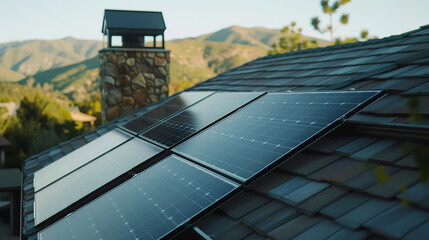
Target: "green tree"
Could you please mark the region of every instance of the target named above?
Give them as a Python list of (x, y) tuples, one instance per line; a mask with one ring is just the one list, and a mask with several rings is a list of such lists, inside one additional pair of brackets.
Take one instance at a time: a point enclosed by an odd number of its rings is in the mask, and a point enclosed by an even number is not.
[(360, 40), (367, 40), (369, 36), (369, 33), (367, 29), (362, 30), (359, 37), (351, 37), (343, 39), (334, 37), (334, 32), (342, 25), (346, 25), (349, 21), (349, 14), (345, 13), (341, 14), (339, 21), (340, 26), (334, 26), (333, 17), (337, 12), (339, 8), (351, 2), (351, 0), (336, 0), (330, 5), (328, 0), (321, 0), (321, 6), (324, 14), (327, 14), (329, 17), (329, 23), (324, 27), (320, 27), (320, 20), (318, 16), (311, 18), (311, 24), (313, 28), (323, 34), (328, 32), (330, 35), (330, 39), (332, 44), (343, 44), (347, 43), (356, 42)]
[[(321, 6), (324, 14), (330, 15), (329, 16), (329, 23), (326, 27), (322, 28), (320, 26), (320, 20), (317, 16), (312, 18), (311, 20), (311, 24), (315, 30), (316, 30), (322, 33), (326, 33), (326, 32), (330, 33), (331, 44), (332, 43), (334, 43), (334, 33), (336, 29), (334, 29), (333, 18), (333, 16), (341, 6), (343, 6), (350, 2), (352, 0), (337, 0), (330, 5), (329, 4), (329, 0), (321, 0)], [(339, 20), (340, 24), (344, 25), (348, 23), (349, 19), (349, 14), (347, 14), (343, 13), (340, 18)]]
[(313, 48), (317, 47), (317, 42), (314, 40), (310, 41), (307, 39), (303, 38), (302, 33), (302, 28), (295, 27), (297, 23), (293, 22), (289, 25), (284, 27), (281, 31), (282, 35), (278, 43), (274, 43), (272, 46), (272, 50), (269, 50), (268, 54), (275, 54), (288, 52), (302, 50), (309, 48)]
[(24, 97), (20, 103), (20, 107), (17, 111), (17, 116), (9, 119), (3, 135), (11, 142), (12, 146), (7, 155), (6, 167), (20, 167), (25, 159), (44, 150), (70, 138), (80, 135), (83, 132), (76, 129), (76, 124), (71, 119), (69, 113), (65, 110), (44, 98), (38, 95), (34, 98)]

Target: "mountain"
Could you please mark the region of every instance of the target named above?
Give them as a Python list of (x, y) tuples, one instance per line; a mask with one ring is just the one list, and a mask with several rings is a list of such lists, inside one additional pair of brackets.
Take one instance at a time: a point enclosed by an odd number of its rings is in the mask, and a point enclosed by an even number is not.
[(70, 37), (57, 40), (31, 40), (20, 42), (12, 42), (0, 44), (0, 66), (25, 75), (32, 75), (42, 71), (71, 64), (82, 61), (97, 55), (102, 45), (101, 41), (91, 40), (81, 40)]
[[(29, 86), (39, 86), (43, 89), (52, 90), (57, 90), (74, 100), (82, 100), (92, 93), (98, 91), (98, 50), (101, 46), (101, 41), (81, 40), (69, 37), (63, 39), (50, 41), (42, 40), (33, 40), (21, 42), (15, 42), (0, 44), (0, 82), (15, 81), (20, 80), (18, 83)], [(280, 35), (280, 30), (261, 28), (263, 27), (249, 28), (234, 26), (212, 33), (193, 38), (175, 40), (166, 42), (166, 48), (171, 50), (171, 61), (170, 70), (171, 74), (170, 93), (183, 90), (197, 83), (250, 61), (266, 54), (272, 43), (278, 41)], [(316, 39), (321, 44), (327, 44), (324, 40)]]
[(24, 78), (25, 76), (24, 74), (14, 71), (6, 67), (2, 66), (0, 66), (0, 82), (14, 82)]
[[(281, 35), (281, 31), (278, 29), (269, 29), (262, 27), (258, 27), (248, 28), (237, 26), (232, 26), (216, 32), (207, 34), (194, 38), (195, 40), (234, 43), (259, 47), (263, 49), (270, 49), (273, 43), (277, 43)], [(316, 40), (320, 46), (326, 46), (330, 44), (329, 41), (324, 40), (310, 37), (306, 36), (302, 36), (306, 39), (312, 40)]]
[[(170, 93), (181, 91), (201, 81), (209, 78), (261, 56), (265, 55), (265, 50), (256, 47), (237, 44), (192, 40), (180, 40), (182, 41), (166, 42), (166, 48), (171, 50), (171, 59), (170, 70), (171, 74)], [(96, 57), (77, 63), (62, 67), (52, 69), (38, 73), (32, 76), (19, 81), (20, 84), (33, 86), (40, 85), (43, 89), (58, 90), (72, 99), (77, 100), (82, 100), (92, 92), (98, 91), (98, 55)]]

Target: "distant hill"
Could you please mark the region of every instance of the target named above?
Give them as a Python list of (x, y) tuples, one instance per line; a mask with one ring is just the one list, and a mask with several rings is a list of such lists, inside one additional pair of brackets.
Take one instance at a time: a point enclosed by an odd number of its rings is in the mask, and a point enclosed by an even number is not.
[(24, 74), (17, 72), (5, 67), (1, 66), (0, 67), (0, 82), (14, 82), (22, 79), (26, 76)]
[[(42, 89), (51, 90), (57, 90), (74, 100), (81, 100), (88, 97), (89, 93), (98, 91), (98, 50), (101, 46), (101, 41), (81, 40), (69, 37), (61, 40), (33, 40), (21, 42), (15, 42), (0, 44), (0, 82), (8, 82), (19, 81), (21, 85), (34, 86), (39, 85)], [(261, 28), (263, 27), (249, 28), (234, 26), (212, 33), (193, 38), (175, 40), (166, 42), (166, 48), (172, 50), (170, 70), (171, 74), (170, 93), (183, 90), (197, 83), (250, 61), (266, 54), (272, 43), (278, 41), (280, 35), (280, 30)], [(326, 44), (326, 41), (318, 40), (320, 45)]]
[(88, 92), (92, 92), (96, 90), (98, 86), (97, 80), (98, 78), (98, 55), (90, 59), (77, 63), (62, 67), (52, 69), (35, 74), (31, 77), (27, 77), (19, 82), (21, 84), (34, 86), (38, 84), (45, 89), (53, 90), (57, 90), (68, 96), (70, 99), (80, 100), (84, 99), (88, 94)]
[[(232, 43), (236, 43), (246, 45), (256, 46), (265, 49), (270, 49), (273, 43), (277, 43), (281, 35), (280, 29), (269, 29), (262, 27), (258, 27), (248, 28), (237, 26), (232, 26), (216, 32), (203, 35), (192, 39), (206, 41), (210, 41)], [(310, 40), (316, 40), (320, 46), (326, 46), (330, 44), (329, 41), (324, 40), (305, 36), (303, 37)]]
[(101, 41), (89, 40), (81, 40), (70, 37), (57, 40), (31, 40), (20, 42), (12, 42), (0, 44), (0, 66), (27, 75), (32, 75), (37, 73), (43, 71), (58, 67), (64, 66), (81, 61), (96, 56), (102, 44)]
[[(171, 50), (171, 61), (170, 70), (171, 74), (170, 93), (180, 91), (198, 82), (209, 78), (261, 56), (265, 55), (265, 50), (256, 47), (237, 44), (223, 43), (194, 40), (181, 40), (183, 41), (166, 42), (166, 48)], [(77, 63), (66, 66), (45, 71), (36, 74), (31, 77), (27, 77), (19, 82), (21, 84), (34, 86), (38, 84), (45, 89), (51, 89), (60, 91), (71, 99), (80, 100), (86, 97), (90, 93), (98, 90), (98, 55), (96, 57)]]

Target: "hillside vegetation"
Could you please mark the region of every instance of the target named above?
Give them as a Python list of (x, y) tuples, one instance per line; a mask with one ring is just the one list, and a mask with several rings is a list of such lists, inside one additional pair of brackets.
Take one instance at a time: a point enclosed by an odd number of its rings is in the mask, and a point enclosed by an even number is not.
[[(72, 100), (84, 101), (92, 93), (98, 92), (98, 52), (101, 42), (97, 41), (80, 40), (72, 38), (48, 41), (37, 40), (0, 44), (0, 66), (4, 71), (0, 70), (0, 82), (19, 81), (20, 84), (31, 86), (39, 85), (46, 90), (57, 90), (64, 94)], [(166, 48), (171, 50), (170, 81), (170, 94), (181, 91), (195, 84), (257, 58), (265, 55), (273, 42), (277, 41), (281, 34), (280, 30), (261, 28), (248, 28), (233, 26), (213, 33), (203, 35), (195, 38), (167, 41)], [(327, 41), (317, 40), (320, 46), (326, 45)], [(22, 72), (28, 75), (23, 77)]]
[[(248, 28), (237, 26), (232, 26), (213, 33), (203, 35), (196, 38), (196, 40), (207, 41), (223, 42), (230, 43), (236, 43), (245, 45), (256, 46), (263, 49), (269, 50), (274, 42), (276, 44), (281, 36), (281, 31), (277, 29), (270, 29), (259, 27)], [(304, 39), (308, 39), (309, 41), (314, 40), (318, 43), (318, 46), (326, 46), (330, 44), (330, 42), (325, 40), (310, 37), (306, 36), (303, 36)]]
[(31, 40), (20, 42), (13, 42), (0, 44), (0, 66), (11, 69), (12, 70), (29, 76), (39, 72), (79, 62), (97, 55), (98, 51), (101, 47), (101, 42), (93, 40), (81, 40), (69, 37), (64, 39), (54, 40)]

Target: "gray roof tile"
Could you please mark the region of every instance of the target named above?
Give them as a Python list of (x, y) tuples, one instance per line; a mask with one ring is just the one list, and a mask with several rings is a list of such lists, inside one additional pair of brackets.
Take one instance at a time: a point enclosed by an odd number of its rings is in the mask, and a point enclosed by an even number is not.
[(409, 232), (417, 227), (429, 219), (429, 213), (424, 211), (420, 211), (412, 207), (407, 207), (397, 204), (396, 206), (391, 208), (367, 222), (363, 226), (368, 227), (373, 231), (381, 235), (392, 238), (401, 238)]
[(270, 216), (282, 209), (285, 208), (285, 205), (277, 201), (271, 201), (243, 217), (242, 221), (250, 225), (253, 225)]
[(353, 153), (355, 154), (350, 155), (350, 158), (363, 161), (367, 161), (368, 160), (375, 155), (384, 150), (390, 147), (396, 143), (398, 142), (390, 139), (383, 139), (375, 142), (365, 148), (360, 150), (360, 151)]
[(321, 213), (334, 219), (335, 219), (343, 215), (353, 209), (357, 207), (370, 199), (369, 196), (361, 194), (355, 193), (350, 193), (344, 197), (339, 199), (320, 211)]
[(298, 216), (299, 215), (298, 211), (291, 207), (286, 207), (263, 220), (254, 225), (255, 228), (262, 233), (267, 233), (281, 225)]
[(328, 237), (327, 240), (345, 240), (343, 239), (352, 240), (364, 240), (369, 234), (368, 232), (364, 231), (352, 231), (346, 228), (344, 228), (340, 230)]
[(393, 206), (396, 203), (393, 201), (386, 201), (375, 198), (366, 202), (347, 213), (340, 217), (335, 220), (339, 223), (352, 229), (356, 229), (362, 226), (363, 223), (377, 215), (383, 212), (387, 209)]
[(320, 192), (329, 187), (330, 185), (326, 183), (316, 182), (317, 181), (312, 181), (295, 190), (282, 197), (283, 200), (292, 205), (297, 205), (310, 198)]
[(295, 177), (278, 186), (268, 191), (268, 195), (272, 196), (276, 198), (280, 199), (287, 194), (290, 193), (304, 185), (310, 182), (310, 180), (300, 177)]
[(305, 231), (322, 220), (322, 218), (316, 218), (310, 217), (303, 215), (301, 215), (284, 224), (269, 232), (268, 235), (269, 236), (275, 239), (288, 239), (292, 238)]
[(326, 239), (330, 236), (338, 231), (342, 228), (341, 226), (329, 220), (324, 220), (306, 230), (297, 236), (292, 239), (297, 240), (319, 240)]
[(423, 239), (427, 239), (429, 235), (429, 220), (413, 230), (404, 237), (404, 240), (412, 240)]
[(220, 208), (223, 211), (230, 217), (233, 219), (238, 219), (263, 205), (269, 201), (269, 199), (262, 196), (263, 195), (256, 194), (252, 192), (245, 192), (241, 193), (236, 197), (225, 204)]
[(376, 184), (368, 189), (367, 188), (367, 192), (372, 194), (381, 196), (387, 198), (391, 198), (395, 196), (400, 192), (402, 188), (407, 187), (411, 185), (417, 181), (417, 173), (416, 171), (408, 170), (402, 170), (394, 174), (385, 182)]
[(337, 152), (347, 156), (347, 155), (351, 155), (356, 152), (370, 145), (376, 141), (376, 139), (375, 138), (365, 137), (361, 137), (340, 148), (336, 150)]
[(219, 236), (214, 239), (218, 239), (227, 240), (232, 240), (241, 239), (249, 235), (253, 232), (251, 228), (250, 228), (244, 224), (239, 224), (237, 225), (225, 232)]
[(303, 212), (309, 215), (313, 215), (314, 214), (320, 210), (346, 195), (347, 191), (343, 189), (338, 187), (332, 186), (323, 191), (304, 202), (297, 207)]

